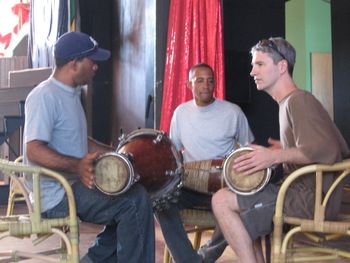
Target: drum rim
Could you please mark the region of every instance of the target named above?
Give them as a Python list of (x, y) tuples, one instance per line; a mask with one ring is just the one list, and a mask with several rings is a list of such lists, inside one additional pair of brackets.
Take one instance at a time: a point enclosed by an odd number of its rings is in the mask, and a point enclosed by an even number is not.
[[(131, 141), (134, 138), (139, 135), (150, 135), (165, 134), (166, 136), (166, 133), (167, 132), (154, 129), (148, 128), (142, 128), (134, 130), (125, 136), (119, 143), (117, 147), (116, 152), (127, 143)], [(171, 142), (170, 138), (169, 139)]]
[(125, 162), (129, 172), (129, 177), (126, 185), (121, 191), (115, 192), (116, 193), (106, 191), (99, 186), (96, 182), (96, 174), (94, 178), (94, 183), (97, 189), (98, 189), (105, 194), (113, 196), (119, 195), (128, 191), (131, 186), (137, 181), (135, 177), (134, 169), (130, 161), (124, 154), (120, 154), (116, 152), (108, 152), (101, 155), (96, 159), (96, 163), (103, 158), (107, 156), (115, 156), (120, 158)]
[(248, 150), (249, 151), (253, 151), (253, 148), (249, 147), (241, 147), (231, 152), (227, 157), (224, 162), (223, 167), (223, 173), (225, 182), (229, 189), (237, 194), (242, 195), (249, 196), (247, 195), (252, 195), (258, 192), (264, 188), (269, 181), (271, 176), (272, 170), (270, 167), (266, 168), (266, 176), (264, 180), (262, 181), (258, 187), (249, 191), (242, 191), (235, 188), (231, 183), (230, 179), (227, 178), (228, 176), (226, 172), (227, 167), (228, 163), (227, 160), (234, 154), (239, 153), (239, 152)]

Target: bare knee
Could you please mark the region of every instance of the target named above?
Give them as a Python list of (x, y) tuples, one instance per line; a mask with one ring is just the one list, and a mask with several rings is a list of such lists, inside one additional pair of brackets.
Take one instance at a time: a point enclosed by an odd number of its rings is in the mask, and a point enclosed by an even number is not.
[(227, 196), (226, 189), (222, 189), (220, 190), (213, 195), (212, 200), (212, 206), (215, 207), (222, 206), (224, 202), (227, 198)]
[(237, 205), (236, 196), (233, 192), (232, 192), (225, 188), (224, 188), (215, 193), (212, 198), (212, 206), (214, 213), (220, 212), (224, 212), (228, 210), (234, 211), (237, 210), (236, 203)]

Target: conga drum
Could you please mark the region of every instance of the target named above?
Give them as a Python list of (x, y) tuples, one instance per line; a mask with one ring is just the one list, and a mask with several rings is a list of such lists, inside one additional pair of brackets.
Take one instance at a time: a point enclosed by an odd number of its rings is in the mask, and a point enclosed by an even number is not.
[(192, 190), (202, 193), (209, 194), (213, 194), (221, 188), (223, 188), (226, 184), (224, 180), (223, 173), (223, 164), (224, 160), (220, 159), (215, 160), (205, 160), (189, 162), (184, 163), (184, 170), (182, 178), (183, 186)]
[(240, 156), (248, 153), (254, 149), (247, 147), (242, 147), (232, 152), (226, 159), (223, 166), (224, 174), (224, 179), (229, 188), (234, 192), (241, 195), (251, 195), (263, 189), (265, 185), (269, 182), (271, 175), (271, 168), (269, 168), (262, 170), (250, 175), (244, 175), (243, 173), (235, 171), (232, 166), (234, 165), (234, 160)]
[(153, 202), (154, 207), (158, 209), (163, 209), (162, 207), (167, 205), (166, 203), (171, 200), (175, 199), (181, 185), (182, 163), (182, 157), (174, 145), (165, 132), (151, 129), (138, 129), (126, 136), (119, 144), (117, 149), (117, 153), (128, 157), (134, 169), (134, 171), (139, 177), (139, 181), (147, 190)]

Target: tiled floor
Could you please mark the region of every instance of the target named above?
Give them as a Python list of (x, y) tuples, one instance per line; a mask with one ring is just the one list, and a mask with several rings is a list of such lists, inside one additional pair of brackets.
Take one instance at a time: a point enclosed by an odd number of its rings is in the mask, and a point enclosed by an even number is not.
[[(24, 248), (28, 251), (41, 251), (56, 248), (58, 244), (58, 237), (51, 237), (44, 242), (40, 246), (34, 247), (29, 239), (22, 239), (8, 238), (0, 240), (0, 245), (1, 251), (15, 249), (13, 248), (19, 249)], [(96, 235), (101, 229), (101, 226), (97, 225), (90, 224), (82, 222), (80, 225), (80, 255), (84, 255), (89, 247), (93, 242)], [(163, 258), (164, 244), (163, 237), (159, 227), (156, 222), (156, 263), (160, 263), (163, 262)], [(236, 257), (233, 251), (228, 247), (220, 258), (216, 263), (232, 263), (237, 262)], [(202, 245), (210, 238), (211, 233), (209, 230), (202, 238)], [(4, 215), (6, 210), (6, 206), (0, 206), (0, 215)], [(24, 205), (17, 205), (16, 212), (24, 211)], [(350, 239), (343, 242), (342, 246), (350, 247)], [(24, 262), (34, 263), (39, 262), (43, 262), (45, 261), (32, 260), (28, 260)], [(350, 262), (349, 260), (338, 260), (333, 262), (341, 263)], [(346, 207), (349, 207), (346, 209), (350, 209), (350, 205)]]
[[(0, 241), (0, 246), (1, 250), (10, 250), (15, 248), (18, 249), (24, 248), (28, 251), (41, 251), (56, 248), (58, 243), (58, 238), (53, 236), (52, 236), (36, 247), (34, 247), (29, 239), (23, 239), (7, 238)], [(84, 255), (87, 251), (89, 247), (93, 242), (97, 233), (101, 230), (101, 226), (82, 222), (80, 225), (80, 256)], [(163, 262), (164, 243), (162, 234), (160, 228), (156, 222), (156, 263), (160, 263)], [(227, 248), (221, 258), (216, 262), (223, 263), (236, 262), (234, 252), (229, 248)], [(203, 235), (202, 240), (203, 245), (210, 237), (211, 232), (209, 231)], [(7, 207), (0, 206), (0, 215), (4, 215)], [(28, 260), (24, 262), (32, 263), (39, 262), (43, 262), (45, 261), (32, 260)], [(25, 209), (17, 206), (18, 212)]]

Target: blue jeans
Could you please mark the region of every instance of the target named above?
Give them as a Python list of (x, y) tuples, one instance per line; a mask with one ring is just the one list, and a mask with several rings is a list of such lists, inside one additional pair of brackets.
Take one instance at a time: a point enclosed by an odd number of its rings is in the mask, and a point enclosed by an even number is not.
[[(83, 221), (92, 223), (105, 225), (104, 229), (97, 236), (94, 245), (89, 248), (88, 255), (94, 262), (108, 263), (123, 262), (138, 262), (155, 263), (155, 240), (154, 223), (152, 207), (148, 194), (142, 186), (138, 184), (133, 185), (127, 192), (117, 196), (108, 196), (95, 189), (90, 189), (86, 187), (79, 181), (72, 185), (76, 203), (78, 216)], [(68, 214), (67, 200), (66, 195), (63, 200), (55, 207), (43, 213), (43, 216), (49, 217), (64, 217)]]
[(177, 203), (170, 203), (170, 208), (165, 210), (159, 211), (155, 211), (158, 220), (165, 240), (170, 252), (176, 263), (185, 263), (189, 262), (193, 263), (202, 262), (201, 256), (194, 250), (186, 232), (182, 223), (180, 215), (180, 209), (188, 209), (211, 210), (211, 196), (209, 195), (202, 194), (183, 188), (180, 195)]

